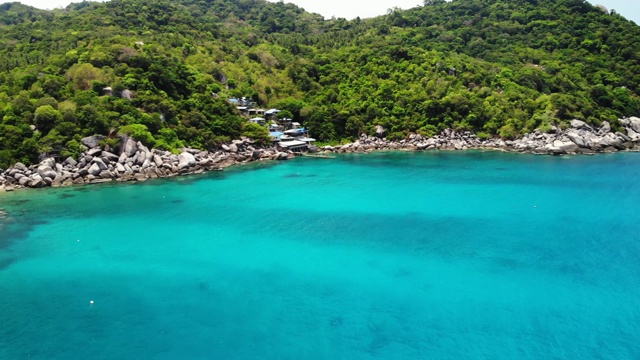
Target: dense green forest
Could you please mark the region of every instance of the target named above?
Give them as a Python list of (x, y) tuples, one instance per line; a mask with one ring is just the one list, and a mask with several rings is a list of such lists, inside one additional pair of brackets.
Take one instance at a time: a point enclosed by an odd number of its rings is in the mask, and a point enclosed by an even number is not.
[(265, 107), (282, 109), (309, 128), (313, 137), (326, 141), (354, 138), (361, 133), (373, 133), (376, 125), (386, 127), (388, 138), (402, 138), (412, 132), (430, 136), (446, 128), (473, 131), (482, 137), (513, 138), (538, 128), (544, 131), (575, 118), (597, 125), (606, 119), (616, 128), (620, 117), (640, 114), (640, 27), (613, 12), (609, 13), (582, 0), (425, 0), (423, 6), (408, 10), (392, 9), (387, 15), (371, 19), (326, 19), (290, 4), (251, 0), (114, 0), (104, 3), (81, 2), (48, 12), (15, 3), (0, 4), (0, 168), (19, 161), (33, 163), (41, 153), (58, 153), (65, 158), (82, 152), (81, 137), (96, 134), (109, 136), (104, 142), (118, 142), (117, 134), (128, 134), (153, 147), (171, 150), (186, 146), (208, 149), (243, 135), (264, 137), (264, 131), (246, 122), (226, 99), (245, 96)]

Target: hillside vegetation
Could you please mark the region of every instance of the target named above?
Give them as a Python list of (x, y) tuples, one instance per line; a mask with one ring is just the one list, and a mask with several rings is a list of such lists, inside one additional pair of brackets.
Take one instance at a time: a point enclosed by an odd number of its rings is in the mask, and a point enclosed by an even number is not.
[(384, 16), (364, 20), (326, 19), (290, 4), (260, 0), (114, 0), (104, 3), (81, 3), (47, 12), (16, 3), (0, 4), (0, 168), (19, 161), (32, 164), (41, 153), (59, 153), (62, 157), (77, 155), (82, 149), (79, 139), (92, 134), (111, 135), (104, 141), (116, 145), (119, 133), (130, 134), (150, 146), (171, 150), (186, 146), (208, 149), (242, 135), (265, 136), (264, 132), (247, 123), (226, 99), (233, 97), (248, 97), (263, 107), (283, 109), (310, 129), (311, 135), (324, 142), (374, 133), (376, 124), (384, 126), (390, 139), (402, 138), (413, 132), (429, 136), (447, 128), (472, 131), (483, 137), (515, 138), (533, 130), (565, 125), (574, 118), (596, 125), (608, 120), (616, 128), (618, 118), (640, 114), (640, 27), (615, 13), (608, 13), (582, 0), (452, 0), (426, 0), (423, 6), (408, 10), (393, 10)]

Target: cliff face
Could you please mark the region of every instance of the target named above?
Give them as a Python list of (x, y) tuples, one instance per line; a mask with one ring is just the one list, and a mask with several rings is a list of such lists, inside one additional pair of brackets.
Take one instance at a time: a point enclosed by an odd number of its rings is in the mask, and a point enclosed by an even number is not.
[(83, 153), (82, 138), (94, 135), (132, 135), (149, 147), (173, 152), (185, 147), (216, 151), (220, 145), (253, 132), (228, 99), (245, 97), (261, 108), (278, 108), (308, 129), (317, 140), (358, 139), (362, 133), (374, 136), (377, 126), (385, 127), (388, 140), (401, 140), (414, 133), (429, 138), (447, 129), (475, 133), (481, 138), (515, 139), (539, 129), (543, 133), (570, 126), (570, 120), (578, 119), (597, 129), (606, 121), (616, 131), (624, 133), (625, 126), (617, 119), (640, 114), (640, 55), (635, 44), (640, 43), (640, 28), (616, 14), (609, 14), (581, 0), (517, 0), (513, 1), (479, 0), (430, 1), (424, 6), (367, 20), (324, 19), (292, 5), (255, 0), (159, 1), (141, 0), (113, 0), (106, 3), (82, 3), (49, 12), (12, 3), (0, 5), (0, 165), (5, 168), (19, 162), (36, 165), (42, 153), (77, 158)]

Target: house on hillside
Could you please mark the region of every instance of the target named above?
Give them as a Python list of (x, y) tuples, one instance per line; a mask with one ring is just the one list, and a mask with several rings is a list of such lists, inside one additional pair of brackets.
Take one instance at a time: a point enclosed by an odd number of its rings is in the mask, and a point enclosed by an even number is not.
[(265, 112), (265, 118), (272, 120), (277, 119), (277, 114), (281, 111), (277, 109), (270, 109), (266, 111)]
[(249, 122), (255, 123), (261, 125), (265, 125), (266, 123), (266, 119), (261, 117), (255, 117), (250, 119), (249, 118)]
[(257, 109), (251, 108), (247, 110), (250, 117), (253, 116), (258, 116), (263, 117), (265, 114), (265, 110), (263, 109)]
[(286, 129), (290, 129), (292, 125), (292, 119), (288, 118), (283, 118), (285, 119), (281, 119), (277, 120), (277, 123), (282, 126)]

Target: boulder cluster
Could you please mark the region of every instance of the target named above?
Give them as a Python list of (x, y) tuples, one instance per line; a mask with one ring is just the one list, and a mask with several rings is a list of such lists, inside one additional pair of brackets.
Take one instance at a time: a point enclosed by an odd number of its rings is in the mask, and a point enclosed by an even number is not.
[(232, 165), (255, 161), (288, 159), (289, 154), (259, 146), (250, 139), (244, 138), (222, 146), (221, 150), (214, 152), (186, 148), (179, 154), (156, 149), (149, 149), (141, 143), (129, 138), (122, 138), (123, 144), (117, 154), (109, 151), (111, 149), (99, 146), (99, 137), (89, 137), (82, 140), (83, 144), (89, 148), (76, 160), (70, 157), (58, 163), (54, 158), (46, 158), (38, 164), (28, 167), (21, 163), (17, 163), (11, 168), (4, 171), (0, 170), (0, 187), (7, 191), (11, 191), (17, 188), (35, 188), (68, 186), (76, 184), (92, 184), (116, 181), (143, 181), (153, 178), (162, 178), (188, 174), (194, 174), (212, 170), (219, 170)]
[(481, 139), (470, 132), (458, 132), (448, 129), (439, 134), (432, 137), (426, 137), (416, 134), (412, 134), (406, 139), (398, 141), (391, 141), (381, 136), (382, 131), (377, 130), (378, 136), (372, 136), (362, 135), (359, 140), (352, 143), (340, 146), (325, 146), (319, 149), (325, 153), (359, 153), (383, 150), (452, 150), (487, 149), (539, 154), (561, 155), (570, 154), (589, 154), (622, 151), (640, 151), (640, 118), (633, 117), (620, 120), (625, 132), (613, 132), (609, 123), (604, 121), (598, 129), (594, 129), (583, 121), (573, 119), (567, 129), (553, 128), (545, 133), (537, 130), (516, 140), (490, 139)]
[[(111, 152), (108, 146), (100, 146), (102, 137), (94, 136), (81, 140), (87, 148), (77, 160), (70, 157), (58, 163), (54, 158), (46, 158), (36, 165), (29, 166), (19, 163), (4, 171), (0, 170), (0, 190), (11, 191), (17, 188), (57, 187), (78, 184), (91, 184), (115, 181), (144, 181), (148, 179), (200, 173), (213, 170), (220, 170), (232, 165), (265, 160), (285, 160), (297, 155), (289, 152), (280, 152), (274, 147), (259, 146), (250, 139), (244, 138), (222, 145), (218, 151), (204, 151), (186, 148), (178, 154), (156, 149), (149, 149), (141, 143), (126, 137), (121, 140), (119, 151)], [(597, 130), (580, 120), (572, 120), (567, 129), (553, 128), (548, 132), (535, 131), (516, 140), (490, 139), (481, 139), (470, 132), (459, 132), (448, 129), (433, 137), (425, 137), (413, 133), (406, 139), (392, 142), (384, 137), (384, 129), (376, 127), (376, 136), (363, 135), (355, 142), (339, 146), (310, 147), (310, 151), (318, 150), (326, 154), (337, 153), (361, 153), (383, 150), (408, 150), (412, 151), (486, 149), (526, 153), (560, 155), (571, 154), (589, 154), (622, 151), (640, 151), (640, 118), (633, 117), (620, 120), (624, 131), (612, 131), (610, 124), (605, 121)]]

